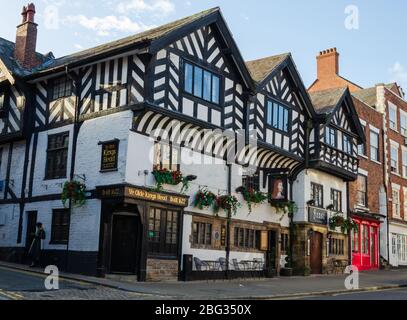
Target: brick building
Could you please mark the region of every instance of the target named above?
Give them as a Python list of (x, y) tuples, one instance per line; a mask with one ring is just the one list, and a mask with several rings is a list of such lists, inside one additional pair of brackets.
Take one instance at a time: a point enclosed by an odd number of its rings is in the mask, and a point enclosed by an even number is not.
[(378, 268), (380, 256), (394, 266), (407, 264), (407, 256), (406, 252), (407, 242), (406, 234), (407, 226), (404, 212), (407, 210), (403, 204), (407, 191), (406, 187), (407, 179), (407, 153), (406, 142), (407, 131), (406, 102), (402, 91), (395, 82), (387, 85), (379, 84), (373, 87), (364, 89), (339, 75), (339, 53), (334, 49), (330, 49), (321, 52), (317, 58), (318, 70), (318, 79), (310, 86), (309, 91), (313, 92), (328, 88), (335, 88), (347, 86), (352, 93), (354, 103), (365, 132), (366, 143), (360, 146), (358, 151), (359, 159), (359, 173), (357, 181), (349, 183), (349, 203), (353, 218), (360, 226), (358, 231), (352, 235), (352, 249), (353, 263), (361, 269)]

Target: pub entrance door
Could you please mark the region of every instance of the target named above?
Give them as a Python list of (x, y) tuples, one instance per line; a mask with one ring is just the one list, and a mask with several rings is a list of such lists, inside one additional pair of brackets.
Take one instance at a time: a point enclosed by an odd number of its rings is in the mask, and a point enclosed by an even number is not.
[(112, 273), (125, 274), (137, 274), (137, 256), (138, 258), (137, 250), (138, 246), (137, 246), (140, 221), (139, 223), (139, 217), (134, 215), (118, 214), (113, 215), (111, 250), (111, 257), (110, 270)]
[(310, 267), (312, 275), (313, 274), (322, 274), (322, 252), (323, 236), (321, 233), (317, 232), (313, 232), (313, 234), (311, 238)]
[(268, 243), (267, 262), (266, 266), (267, 265), (269, 270), (271, 271), (273, 270), (274, 275), (277, 267), (277, 242), (278, 244), (277, 237), (277, 232), (274, 230), (269, 230), (268, 235), (269, 245)]

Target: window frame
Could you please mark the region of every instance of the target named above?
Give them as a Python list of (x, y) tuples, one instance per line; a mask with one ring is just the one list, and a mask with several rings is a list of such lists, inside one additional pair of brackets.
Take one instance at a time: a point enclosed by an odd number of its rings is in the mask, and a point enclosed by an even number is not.
[[(407, 113), (404, 111), (400, 109), (400, 134), (404, 136), (405, 137), (407, 137)], [(403, 117), (405, 121), (402, 121)], [(403, 125), (404, 122), (404, 127)]]
[[(174, 146), (172, 142), (168, 142), (168, 143), (160, 141), (155, 141), (154, 146), (153, 167), (153, 168), (157, 168), (161, 170), (166, 169), (170, 171), (180, 171), (181, 161), (181, 147), (175, 146)], [(169, 149), (169, 153), (170, 162), (168, 166), (163, 163), (163, 148), (165, 148), (166, 147), (170, 148)], [(156, 152), (157, 145), (161, 145), (160, 152), (160, 162), (158, 165), (156, 157), (157, 153)], [(175, 161), (174, 155), (174, 150), (177, 150), (178, 156), (177, 164), (172, 163)]]
[[(380, 162), (380, 135), (379, 133), (372, 130), (370, 130), (370, 159), (373, 161)], [(377, 146), (372, 143), (373, 139), (372, 140), (372, 136), (373, 134), (376, 138), (377, 136)], [(375, 155), (375, 157), (372, 156)]]
[[(207, 222), (198, 221), (194, 221), (192, 224), (192, 245), (195, 246), (200, 246), (211, 247), (213, 242), (213, 223)], [(208, 229), (210, 233), (208, 238)], [(202, 225), (203, 227), (203, 231), (201, 229)], [(203, 235), (201, 234), (201, 230), (203, 233)], [(203, 242), (199, 241), (203, 239)]]
[[(337, 148), (338, 146), (338, 133), (336, 129), (331, 126), (327, 126), (326, 128), (325, 126), (325, 131), (324, 140), (325, 144), (326, 144), (334, 148)], [(334, 144), (331, 143), (331, 139), (334, 138)], [(332, 134), (333, 132), (333, 136)]]
[[(391, 173), (395, 174), (399, 174), (400, 173), (400, 169), (399, 167), (400, 163), (399, 151), (399, 147), (395, 145), (390, 143), (390, 169)], [(393, 153), (394, 149), (396, 151), (397, 159), (393, 159)], [(393, 167), (394, 161), (396, 162), (395, 165), (397, 166)], [(392, 169), (395, 168), (395, 170)]]
[[(267, 99), (266, 118), (266, 125), (274, 130), (278, 131), (286, 135), (290, 133), (292, 118), (291, 120), (292, 115), (291, 108), (284, 104), (278, 101), (271, 99)], [(280, 122), (281, 110), (283, 110), (283, 122), (280, 127)], [(277, 122), (275, 123), (274, 116), (277, 116)], [(286, 117), (287, 119), (286, 124), (284, 121)], [(274, 108), (277, 104), (277, 109)]]
[[(50, 244), (55, 245), (67, 245), (69, 241), (70, 227), (70, 210), (65, 208), (61, 209), (53, 209), (52, 212), (51, 233), (51, 235)], [(57, 238), (55, 229), (56, 227), (61, 228), (66, 228), (68, 229), (64, 231), (67, 233), (67, 239), (65, 239)], [(66, 223), (64, 224), (62, 223), (56, 224), (56, 215), (58, 214), (66, 214), (68, 218)], [(59, 236), (64, 233), (59, 230)]]
[[(367, 155), (367, 147), (366, 142), (364, 142), (358, 145), (358, 154), (359, 156), (363, 156), (366, 157)], [(366, 125), (362, 125), (363, 131), (363, 132), (366, 136)], [(362, 153), (361, 151), (362, 148)]]
[[(400, 189), (392, 187), (392, 216), (399, 219), (401, 216), (401, 208), (400, 193)], [(395, 194), (397, 194), (397, 203), (395, 200)], [(396, 210), (396, 214), (395, 212)]]
[[(357, 185), (356, 204), (358, 205), (365, 208), (368, 206), (368, 189), (367, 191), (368, 185), (368, 176), (363, 174), (358, 173), (357, 179), (356, 181)], [(363, 177), (364, 179), (364, 191), (359, 190), (359, 186), (358, 181), (359, 177)], [(359, 202), (359, 194), (363, 193), (361, 194), (363, 194), (364, 203)]]
[[(45, 180), (53, 180), (66, 179), (67, 177), (68, 168), (69, 152), (70, 136), (70, 132), (68, 131), (58, 133), (49, 135), (48, 136), (46, 155), (45, 177), (44, 181)], [(65, 169), (64, 168), (65, 173), (62, 175), (56, 175), (55, 173), (55, 169), (53, 170), (54, 174), (55, 175), (51, 175), (49, 170), (50, 162), (49, 155), (51, 152), (56, 154), (65, 150), (66, 150)], [(52, 149), (50, 149), (50, 140), (59, 136), (64, 136), (68, 138), (68, 142), (66, 148), (65, 146)]]
[[(353, 156), (354, 155), (353, 150), (353, 139), (349, 134), (343, 133), (342, 136), (342, 148), (344, 152), (348, 154)], [(347, 145), (347, 148), (345, 148), (345, 145)], [(350, 148), (349, 149), (349, 150), (346, 149)]]
[(233, 242), (235, 249), (244, 250), (260, 250), (260, 236), (261, 230), (259, 229), (244, 227), (235, 226), (233, 229), (233, 233), (234, 237)]
[[(181, 60), (183, 64), (182, 68), (183, 72), (182, 79), (182, 92), (193, 97), (201, 100), (214, 106), (221, 107), (223, 99), (222, 100), (223, 84), (223, 77), (221, 74), (201, 65), (186, 59)], [(210, 91), (209, 95), (211, 100), (205, 99), (204, 95), (205, 91), (205, 73), (209, 73), (211, 76)], [(196, 76), (195, 72), (196, 68), (202, 70), (202, 76), (200, 88), (200, 96), (195, 94), (196, 82)], [(187, 91), (186, 84), (187, 86), (186, 75), (186, 70), (188, 65), (192, 67), (192, 76), (191, 74), (192, 81), (191, 88), (191, 92)], [(218, 78), (218, 90), (217, 101), (215, 101), (214, 97), (214, 78)]]
[[(180, 236), (180, 221), (181, 213), (179, 210), (157, 206), (148, 206), (148, 226), (147, 249), (147, 255), (153, 257), (174, 258), (178, 257), (179, 252)], [(168, 218), (170, 212), (172, 216), (171, 223), (176, 223), (176, 228), (175, 233), (173, 229), (173, 225), (171, 225), (171, 230), (169, 233), (168, 224)], [(154, 209), (154, 231), (151, 227), (151, 213)], [(172, 234), (171, 240), (175, 240), (175, 243), (168, 242), (168, 233)], [(156, 221), (159, 221), (158, 231), (156, 228)], [(159, 211), (159, 219), (157, 219), (157, 211)], [(157, 239), (156, 241), (152, 241), (151, 238)], [(152, 238), (151, 233), (154, 232), (154, 236)], [(176, 215), (176, 219), (174, 221), (174, 214)], [(156, 232), (160, 232), (157, 237)]]
[(54, 101), (60, 99), (66, 98), (72, 96), (73, 92), (73, 80), (66, 76), (63, 76), (52, 80), (51, 95), (51, 100)]
[(243, 175), (242, 178), (242, 186), (247, 189), (252, 189), (255, 191), (260, 191), (260, 177), (259, 173), (255, 173), (254, 175)]
[[(331, 191), (330, 195), (332, 203), (332, 204), (334, 207), (334, 211), (337, 212), (342, 213), (343, 208), (342, 203), (342, 191), (332, 188), (331, 187)], [(338, 202), (336, 207), (335, 203), (334, 194), (337, 194), (337, 200)]]
[[(319, 208), (324, 208), (324, 188), (322, 184), (311, 182), (311, 199), (314, 200), (314, 205), (312, 206)], [(318, 205), (316, 200), (315, 202), (315, 190), (317, 189), (321, 189), (319, 190), (320, 192), (321, 201), (320, 205), (318, 200)]]
[[(389, 128), (395, 131), (398, 131), (398, 117), (397, 106), (393, 105), (389, 105)], [(392, 111), (394, 111), (394, 119), (392, 119)], [(392, 125), (393, 123), (394, 127)]]

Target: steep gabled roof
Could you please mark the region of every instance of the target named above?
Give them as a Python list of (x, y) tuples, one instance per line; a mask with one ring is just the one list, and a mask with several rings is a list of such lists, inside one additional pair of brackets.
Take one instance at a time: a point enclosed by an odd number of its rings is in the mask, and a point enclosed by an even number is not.
[(314, 109), (317, 114), (327, 115), (334, 111), (337, 106), (342, 98), (346, 91), (346, 88), (335, 88), (333, 89), (328, 89), (314, 92), (310, 92), (310, 96)]
[(290, 56), (290, 53), (285, 53), (281, 54), (259, 59), (245, 62), (253, 79), (257, 82), (261, 82), (281, 64), (286, 58)]

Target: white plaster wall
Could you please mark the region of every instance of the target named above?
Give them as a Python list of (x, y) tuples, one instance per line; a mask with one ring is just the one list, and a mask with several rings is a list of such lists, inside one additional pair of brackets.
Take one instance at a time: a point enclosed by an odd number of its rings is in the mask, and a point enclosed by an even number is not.
[[(68, 178), (71, 166), (71, 157), (73, 142), (73, 125), (68, 125), (66, 126), (42, 132), (39, 133), (38, 137), (38, 141), (36, 157), (35, 162), (35, 170), (33, 180), (33, 197), (37, 196), (61, 193), (63, 185)], [(62, 132), (69, 132), (69, 144), (67, 166), (67, 178), (63, 179), (49, 180), (45, 180), (47, 148), (48, 148), (48, 136)]]
[[(81, 176), (85, 175), (86, 179), (86, 185), (88, 190), (92, 190), (97, 186), (123, 183), (125, 178), (128, 138), (132, 123), (132, 111), (125, 111), (90, 120), (84, 122), (79, 132), (76, 155), (75, 175)], [(100, 142), (114, 140), (115, 138), (120, 140), (119, 146), (118, 171), (100, 173), (101, 164), (101, 152), (102, 146), (97, 144)]]
[(17, 234), (19, 218), (19, 214), (20, 210), (18, 204), (9, 204), (5, 205), (0, 205), (0, 218), (4, 223), (4, 225), (0, 225), (0, 247), (14, 247), (18, 246), (17, 243)]
[(8, 157), (9, 149), (9, 144), (4, 144), (0, 146), (0, 147), (3, 151), (2, 152), (1, 158), (0, 173), (0, 181), (4, 182), (3, 183), (3, 189), (4, 190), (0, 191), (0, 198), (4, 198), (5, 180), (6, 180), (7, 168)]
[(311, 182), (323, 185), (324, 208), (325, 208), (332, 203), (330, 196), (331, 188), (342, 192), (342, 207), (343, 213), (347, 214), (347, 196), (346, 183), (342, 179), (321, 171), (311, 169), (307, 169), (300, 173), (293, 185), (293, 198), (298, 207), (298, 211), (294, 216), (294, 222), (304, 222), (308, 221), (307, 203), (311, 198)]

